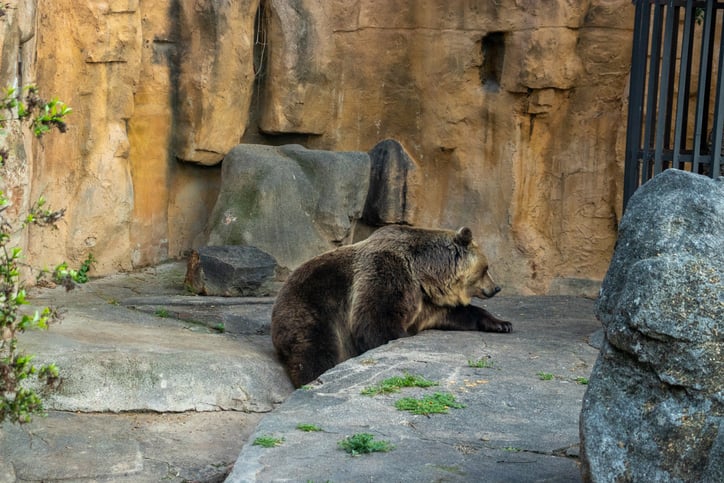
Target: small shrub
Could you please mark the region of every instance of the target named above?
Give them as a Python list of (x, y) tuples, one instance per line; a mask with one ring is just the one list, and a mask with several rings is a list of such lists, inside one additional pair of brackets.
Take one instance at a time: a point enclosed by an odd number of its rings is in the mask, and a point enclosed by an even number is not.
[(55, 282), (64, 286), (68, 289), (72, 289), (77, 284), (83, 284), (89, 282), (88, 273), (96, 261), (92, 254), (89, 254), (86, 260), (83, 262), (78, 270), (70, 269), (67, 263), (65, 261), (54, 268), (53, 273), (53, 279)]
[(575, 379), (575, 382), (582, 385), (588, 385), (589, 381), (588, 378), (584, 377), (579, 377)]
[(380, 394), (385, 394), (394, 392), (398, 392), (401, 388), (408, 387), (419, 387), (423, 388), (437, 386), (439, 383), (428, 380), (423, 377), (407, 374), (403, 376), (397, 376), (386, 379), (374, 386), (368, 387), (361, 391), (361, 395), (374, 396)]
[(162, 318), (167, 318), (169, 315), (169, 313), (167, 309), (163, 308), (160, 308), (155, 311), (155, 316)]
[(395, 448), (387, 441), (381, 440), (375, 441), (373, 435), (368, 433), (358, 433), (337, 442), (341, 449), (354, 456), (376, 452), (386, 452)]
[[(0, 424), (7, 420), (13, 423), (28, 423), (34, 414), (42, 414), (44, 410), (40, 395), (33, 390), (23, 386), (22, 382), (33, 378), (44, 384), (46, 390), (55, 389), (60, 380), (58, 369), (54, 364), (36, 366), (32, 364), (34, 356), (18, 353), (18, 334), (31, 329), (45, 329), (60, 318), (58, 312), (47, 307), (30, 315), (22, 313), (21, 307), (28, 304), (18, 262), (21, 257), (21, 248), (9, 246), (11, 235), (15, 233), (14, 220), (5, 219), (5, 211), (9, 205), (9, 201), (0, 190)], [(0, 134), (5, 134), (3, 129), (9, 120), (31, 119), (31, 127), (36, 137), (41, 137), (55, 126), (62, 133), (67, 129), (63, 118), (73, 110), (57, 99), (45, 103), (39, 96), (37, 87), (31, 85), (24, 88), (25, 96), (24, 102), (14, 87), (6, 88), (0, 96), (0, 114)], [(31, 206), (22, 226), (54, 227), (64, 215), (65, 209), (54, 211), (44, 209), (45, 201), (42, 197)], [(7, 169), (11, 150), (0, 144), (0, 168)], [(0, 5), (0, 18), (4, 15), (9, 3)]]
[(297, 429), (304, 432), (318, 432), (323, 430), (319, 427), (315, 425), (311, 424), (299, 423), (296, 428)]
[(410, 397), (402, 398), (395, 403), (395, 407), (399, 410), (403, 410), (408, 411), (414, 414), (422, 415), (426, 415), (438, 413), (448, 413), (449, 408), (459, 409), (465, 407), (465, 405), (456, 401), (455, 396), (449, 393), (443, 393), (437, 392), (433, 394), (425, 396), (420, 399)]
[(545, 381), (552, 380), (554, 379), (554, 375), (550, 373), (542, 372), (538, 372), (537, 375), (541, 381), (542, 380)]
[[(22, 313), (21, 307), (28, 304), (23, 283), (20, 279), (19, 260), (22, 254), (21, 248), (8, 246), (13, 228), (11, 223), (4, 218), (3, 213), (10, 202), (0, 191), (0, 424), (7, 419), (13, 423), (25, 423), (30, 422), (34, 414), (42, 414), (44, 410), (40, 395), (33, 390), (22, 386), (22, 382), (33, 378), (44, 383), (46, 388), (50, 390), (54, 389), (59, 382), (58, 368), (53, 364), (35, 366), (32, 362), (34, 356), (19, 353), (17, 347), (19, 334), (27, 330), (38, 329), (47, 329), (49, 325), (59, 319), (59, 315), (56, 311), (46, 307), (41, 311), (35, 311), (32, 315)], [(52, 225), (63, 216), (61, 212), (44, 212), (33, 206), (23, 225)]]
[(279, 446), (283, 444), (284, 438), (277, 438), (270, 435), (265, 435), (256, 438), (253, 443), (253, 445), (268, 448)]

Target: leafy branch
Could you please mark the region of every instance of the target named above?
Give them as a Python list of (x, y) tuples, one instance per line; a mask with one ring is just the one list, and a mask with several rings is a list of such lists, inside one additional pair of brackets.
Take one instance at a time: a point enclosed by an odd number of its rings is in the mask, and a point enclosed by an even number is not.
[[(40, 138), (55, 127), (63, 134), (68, 129), (64, 118), (71, 113), (72, 109), (57, 98), (47, 101), (40, 97), (38, 89), (35, 85), (28, 85), (22, 89), (22, 94), (13, 87), (6, 88), (0, 98), (0, 109), (8, 112), (8, 117), (0, 117), (0, 128), (4, 127), (8, 121), (30, 119), (30, 126), (36, 138)], [(8, 150), (0, 147), (0, 165), (4, 164), (9, 155)]]
[[(59, 320), (58, 312), (48, 307), (30, 314), (21, 313), (21, 307), (28, 304), (26, 291), (20, 277), (18, 262), (22, 255), (21, 248), (9, 246), (13, 226), (4, 216), (9, 203), (8, 199), (0, 191), (0, 424), (6, 419), (14, 423), (22, 423), (29, 422), (33, 414), (44, 412), (42, 400), (36, 391), (22, 385), (23, 381), (34, 378), (50, 389), (55, 388), (59, 382), (58, 368), (53, 364), (36, 366), (32, 362), (34, 356), (18, 353), (18, 334), (33, 329), (47, 329), (49, 325)], [(41, 211), (37, 204), (32, 207), (22, 226), (52, 224), (61, 218), (62, 212)]]

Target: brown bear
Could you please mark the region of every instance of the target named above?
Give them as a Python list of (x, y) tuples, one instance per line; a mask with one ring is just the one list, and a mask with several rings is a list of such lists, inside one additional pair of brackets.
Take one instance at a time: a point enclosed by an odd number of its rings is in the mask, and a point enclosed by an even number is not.
[(471, 330), (498, 332), (512, 332), (512, 324), (498, 319), (482, 308), (470, 305), (472, 297), (489, 298), (501, 290), (489, 275), (487, 259), (473, 240), (471, 229), (464, 227), (457, 231), (424, 229), (397, 225), (389, 225), (379, 229), (366, 240), (325, 253), (310, 260), (291, 273), (279, 293), (272, 312), (271, 328), (273, 343), (295, 386), (307, 384), (338, 363), (395, 339), (413, 335), (426, 329)]

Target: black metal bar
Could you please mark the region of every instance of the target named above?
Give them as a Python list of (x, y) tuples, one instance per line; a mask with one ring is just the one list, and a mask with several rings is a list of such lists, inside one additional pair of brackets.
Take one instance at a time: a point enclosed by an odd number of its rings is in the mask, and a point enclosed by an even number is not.
[(644, 86), (646, 58), (648, 47), (648, 27), (650, 16), (650, 7), (647, 2), (637, 1), (635, 9), (634, 32), (629, 93), (628, 120), (626, 158), (624, 169), (624, 194), (623, 199), (624, 209), (629, 199), (638, 186), (639, 158), (642, 128)]
[(653, 23), (651, 30), (651, 46), (649, 56), (649, 66), (646, 99), (644, 131), (643, 160), (641, 176), (641, 183), (645, 182), (653, 176), (653, 167), (650, 161), (651, 157), (651, 150), (655, 150), (655, 124), (657, 119), (656, 114), (656, 101), (659, 88), (660, 70), (661, 45), (662, 15), (663, 5), (657, 2), (654, 6)]
[(722, 48), (722, 40), (724, 40), (724, 33), (722, 33), (719, 48), (718, 69), (716, 95), (716, 101), (714, 115), (711, 155), (710, 170), (710, 174), (713, 178), (719, 176), (721, 168), (722, 134), (724, 127), (724, 74), (722, 71), (724, 64), (724, 48)]
[(664, 148), (664, 141), (666, 129), (670, 126), (670, 110), (666, 108), (670, 105), (671, 94), (670, 91), (671, 72), (672, 68), (671, 62), (672, 42), (674, 27), (674, 9), (673, 0), (670, 0), (669, 7), (666, 12), (666, 21), (664, 31), (664, 42), (661, 71), (661, 84), (659, 94), (659, 100), (657, 112), (655, 148), (653, 174), (657, 174), (662, 171), (663, 163), (662, 155)]
[(672, 148), (672, 142), (671, 138), (673, 133), (672, 124), (676, 118), (673, 114), (674, 93), (672, 89), (675, 84), (676, 76), (677, 56), (680, 20), (680, 14), (681, 8), (673, 7), (676, 1), (671, 0), (667, 15), (673, 15), (673, 19), (670, 37), (671, 39), (671, 45), (669, 50), (664, 50), (665, 55), (668, 55), (668, 61), (670, 66), (668, 69), (669, 73), (668, 84), (670, 91), (667, 96), (665, 126), (664, 147), (668, 150)]
[(696, 114), (694, 130), (694, 154), (692, 170), (695, 172), (699, 172), (701, 148), (706, 139), (702, 140), (702, 131), (706, 129), (707, 120), (704, 115), (708, 110), (708, 97), (709, 85), (707, 85), (707, 75), (701, 75), (710, 71), (710, 51), (711, 43), (709, 40), (711, 36), (713, 20), (713, 0), (707, 1), (704, 19), (704, 30), (702, 36), (702, 41), (699, 72), (699, 79), (696, 106)]
[(677, 98), (677, 110), (675, 126), (674, 142), (672, 166), (680, 169), (682, 160), (678, 159), (681, 151), (686, 148), (686, 140), (688, 120), (691, 67), (690, 61), (693, 49), (693, 28), (695, 20), (694, 15), (694, 0), (687, 0), (684, 21), (684, 30), (682, 38), (681, 60), (679, 71), (679, 78)]
[[(711, 144), (711, 136), (712, 132), (709, 128), (709, 123), (712, 116), (713, 116), (711, 99), (713, 86), (712, 78), (714, 65), (713, 63), (714, 57), (714, 49), (715, 45), (714, 41), (716, 34), (716, 20), (717, 12), (712, 9), (711, 29), (707, 38), (709, 43), (708, 52), (708, 68), (703, 71), (706, 77), (705, 84), (706, 85), (705, 100), (706, 115), (702, 127), (702, 152), (710, 153)], [(702, 156), (700, 159), (700, 166), (697, 172), (700, 173), (705, 169), (702, 165), (709, 165), (709, 157)], [(714, 5), (716, 3), (710, 2)]]

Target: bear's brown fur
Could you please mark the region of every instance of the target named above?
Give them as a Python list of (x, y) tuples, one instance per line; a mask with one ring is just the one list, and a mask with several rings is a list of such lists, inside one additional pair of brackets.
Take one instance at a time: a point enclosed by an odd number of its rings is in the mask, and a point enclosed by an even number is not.
[(426, 329), (473, 330), (500, 332), (512, 332), (512, 325), (493, 316), (484, 309), (470, 305), (472, 297), (491, 297), (499, 291), (488, 271), (487, 259), (473, 240), (471, 230), (465, 227), (457, 231), (423, 229), (392, 225), (379, 229), (364, 241), (317, 256), (294, 271), (281, 289), (273, 309), (271, 327), (273, 343), (295, 386), (307, 384), (338, 363), (397, 338), (409, 336)]

